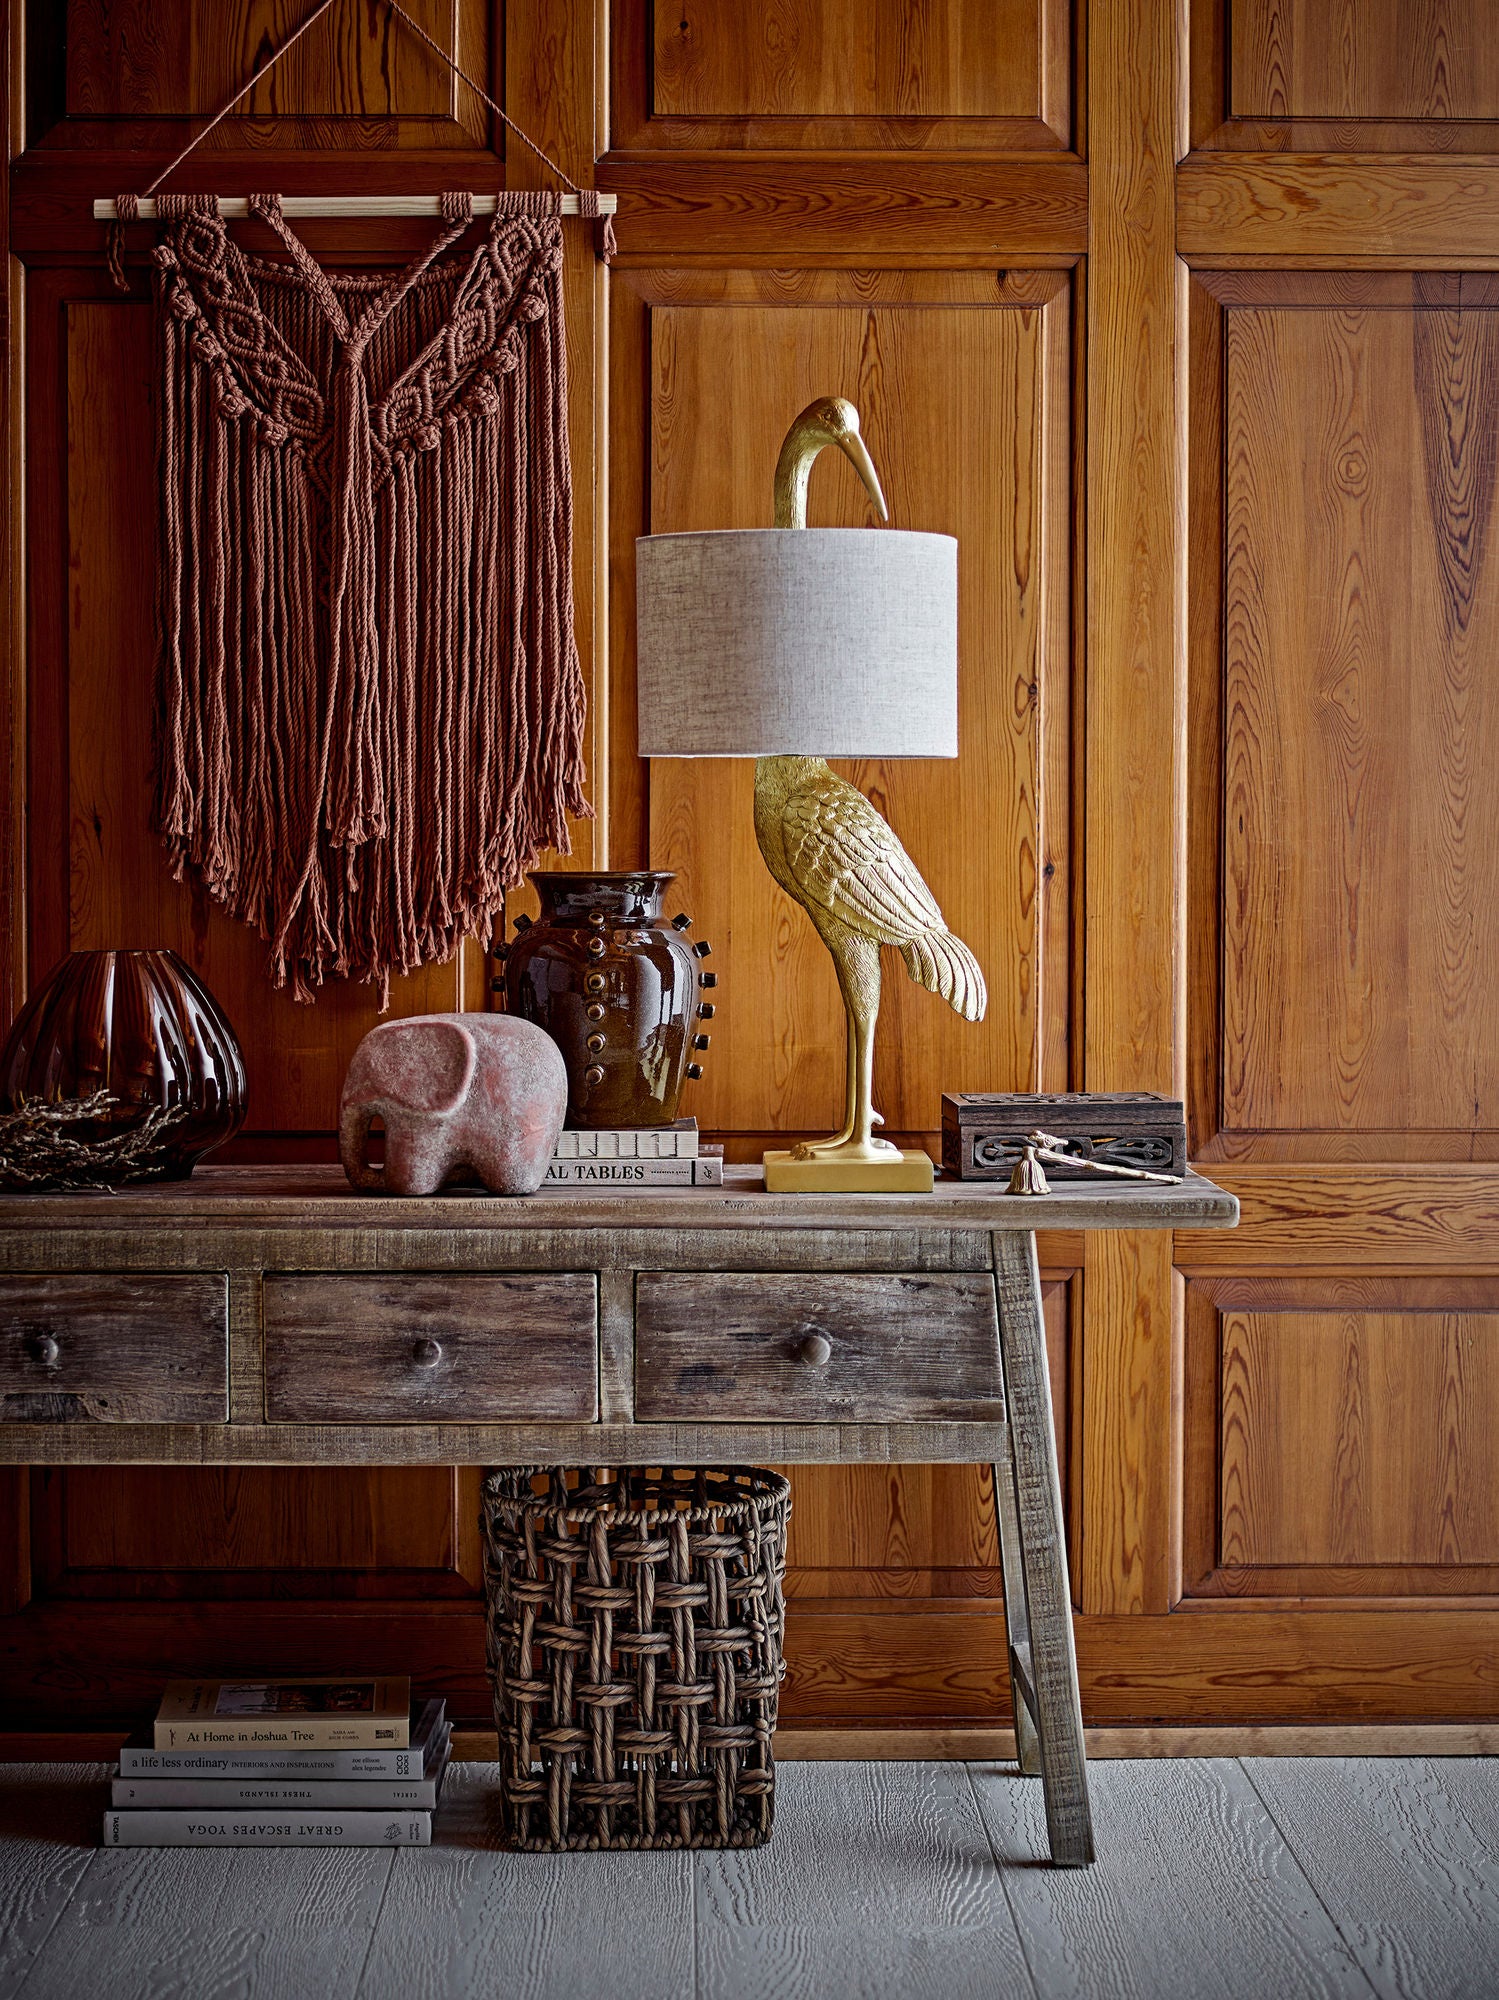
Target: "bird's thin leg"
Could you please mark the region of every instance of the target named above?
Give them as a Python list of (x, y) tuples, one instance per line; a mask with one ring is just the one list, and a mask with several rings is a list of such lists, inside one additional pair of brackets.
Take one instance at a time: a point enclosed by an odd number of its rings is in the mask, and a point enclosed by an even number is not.
[(898, 1155), (898, 1149), (873, 1136), (873, 1126), (881, 1121), (872, 1104), (874, 1034), (880, 999), (878, 945), (872, 940), (850, 939), (836, 956), (849, 1026), (846, 1115), (842, 1131), (826, 1139), (807, 1143), (795, 1149), (796, 1158), (840, 1159), (867, 1163)]
[(794, 1150), (797, 1158), (811, 1158), (846, 1144), (854, 1134), (856, 1119), (857, 1084), (857, 1038), (854, 1014), (845, 1001), (847, 1030), (845, 1108), (843, 1124), (838, 1132), (824, 1139), (801, 1142)]
[(859, 1018), (855, 1024), (857, 1053), (853, 1145), (867, 1149), (874, 1142), (873, 1127), (875, 1115), (872, 1103), (874, 1029), (877, 1016), (872, 1011), (868, 1016)]

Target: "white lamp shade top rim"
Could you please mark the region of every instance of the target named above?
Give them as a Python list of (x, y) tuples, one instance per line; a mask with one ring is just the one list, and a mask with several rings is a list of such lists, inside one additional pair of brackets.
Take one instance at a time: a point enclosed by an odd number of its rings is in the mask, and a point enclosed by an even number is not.
[(957, 754), (957, 541), (950, 535), (893, 529), (728, 529), (651, 535), (637, 539), (637, 615), (640, 752), (647, 756), (734, 757), (800, 754), (842, 758), (952, 757)]

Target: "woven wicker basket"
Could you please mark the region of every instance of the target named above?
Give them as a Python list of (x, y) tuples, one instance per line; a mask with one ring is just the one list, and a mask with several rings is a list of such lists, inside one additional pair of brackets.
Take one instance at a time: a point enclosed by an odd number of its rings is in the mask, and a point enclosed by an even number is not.
[(499, 1736), (506, 1836), (517, 1847), (539, 1850), (751, 1846), (769, 1839), (773, 1812), (773, 1735), (783, 1663), (783, 1581), (790, 1498), (788, 1481), (768, 1470), (737, 1468), (664, 1473), (630, 1469), (613, 1477), (501, 1469), (486, 1476), (483, 1505), (488, 1664)]

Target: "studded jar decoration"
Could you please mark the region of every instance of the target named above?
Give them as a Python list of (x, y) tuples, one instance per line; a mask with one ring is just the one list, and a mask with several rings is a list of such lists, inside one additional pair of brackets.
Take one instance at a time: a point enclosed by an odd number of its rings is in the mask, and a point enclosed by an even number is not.
[(661, 921), (662, 900), (674, 876), (668, 872), (584, 873), (538, 870), (530, 875), (542, 904), (538, 922), (518, 917), (514, 942), (501, 946), (507, 1009), (543, 1027), (562, 1049), (569, 1076), (568, 1125), (583, 1129), (660, 1127), (676, 1120), (683, 1081), (703, 1074), (698, 1056), (709, 1046), (716, 974), (703, 967), (711, 948), (705, 941), (688, 941), (691, 919), (679, 913), (668, 925)]

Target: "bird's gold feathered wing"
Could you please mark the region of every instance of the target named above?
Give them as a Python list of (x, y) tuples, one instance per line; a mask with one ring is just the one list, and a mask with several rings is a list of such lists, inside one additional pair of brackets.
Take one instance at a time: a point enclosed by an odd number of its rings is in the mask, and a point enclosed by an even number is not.
[(948, 1001), (965, 1020), (982, 1019), (988, 1000), (982, 971), (968, 948), (948, 930), (940, 908), (896, 835), (871, 803), (852, 786), (830, 773), (797, 788), (786, 801), (782, 821), (786, 863), (807, 904), (817, 904), (856, 934), (899, 949), (914, 980)]

